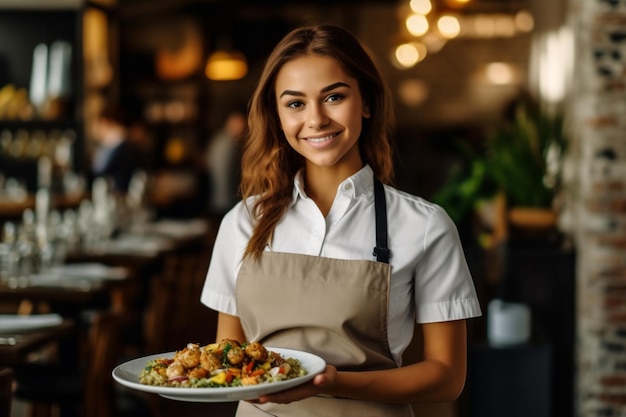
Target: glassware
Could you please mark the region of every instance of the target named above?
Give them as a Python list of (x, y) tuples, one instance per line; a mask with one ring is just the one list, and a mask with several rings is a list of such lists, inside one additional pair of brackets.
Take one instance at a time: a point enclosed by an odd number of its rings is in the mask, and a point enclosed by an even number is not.
[(17, 232), (15, 224), (11, 222), (5, 222), (3, 226), (2, 240), (0, 244), (0, 283), (8, 283), (10, 279), (17, 277), (18, 273), (19, 253), (17, 249)]

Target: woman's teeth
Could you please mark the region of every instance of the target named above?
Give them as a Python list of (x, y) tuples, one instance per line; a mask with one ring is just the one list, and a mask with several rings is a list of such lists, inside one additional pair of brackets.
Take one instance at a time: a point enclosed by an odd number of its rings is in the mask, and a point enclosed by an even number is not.
[(316, 143), (320, 143), (331, 139), (335, 137), (338, 134), (332, 134), (327, 136), (316, 138), (311, 138), (307, 139), (308, 141)]

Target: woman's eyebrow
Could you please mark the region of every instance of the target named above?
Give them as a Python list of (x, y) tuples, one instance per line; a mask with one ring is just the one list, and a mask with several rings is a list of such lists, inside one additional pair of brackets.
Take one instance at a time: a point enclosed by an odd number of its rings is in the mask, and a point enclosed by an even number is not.
[(286, 95), (299, 96), (304, 96), (304, 93), (292, 90), (285, 90), (280, 94), (279, 98), (281, 98)]
[(322, 93), (327, 92), (339, 87), (346, 87), (350, 88), (350, 86), (346, 83), (342, 82), (339, 82), (335, 83), (323, 88), (321, 91)]
[[(346, 87), (351, 88), (349, 87), (351, 86), (346, 83), (342, 82), (337, 82), (325, 87), (320, 90), (321, 94), (332, 90), (339, 87)], [(293, 90), (285, 90), (280, 94), (279, 98), (281, 98), (286, 95), (299, 96), (304, 96), (305, 94), (304, 93)]]

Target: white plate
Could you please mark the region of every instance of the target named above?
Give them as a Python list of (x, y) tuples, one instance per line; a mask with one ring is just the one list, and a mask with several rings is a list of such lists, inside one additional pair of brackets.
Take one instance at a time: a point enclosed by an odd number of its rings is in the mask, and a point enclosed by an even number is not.
[(113, 370), (112, 375), (117, 382), (129, 388), (145, 392), (158, 394), (169, 399), (191, 402), (226, 402), (255, 399), (262, 395), (287, 389), (305, 383), (324, 370), (326, 365), (323, 359), (313, 354), (296, 350), (281, 348), (267, 347), (267, 349), (278, 353), (286, 359), (291, 358), (299, 360), (302, 366), (308, 373), (304, 376), (277, 382), (265, 383), (251, 386), (231, 387), (187, 388), (153, 386), (139, 383), (139, 375), (149, 361), (160, 358), (173, 358), (175, 352), (152, 355), (132, 360), (119, 365)]

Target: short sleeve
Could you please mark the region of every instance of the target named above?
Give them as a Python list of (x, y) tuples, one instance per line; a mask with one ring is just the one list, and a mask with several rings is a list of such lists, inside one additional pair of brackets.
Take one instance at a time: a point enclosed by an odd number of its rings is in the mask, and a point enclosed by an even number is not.
[(234, 208), (225, 215), (219, 227), (212, 253), (207, 274), (201, 295), (201, 302), (210, 308), (227, 314), (238, 315), (235, 293), (236, 278), (244, 251), (252, 229), (247, 211), (242, 203), (238, 203)]
[(427, 223), (424, 239), (423, 255), (417, 265), (415, 273), (415, 284), (416, 320), (421, 323), (454, 320), (480, 316), (481, 312), (474, 285), (465, 257), (456, 226), (445, 211), (441, 207), (434, 205)]

